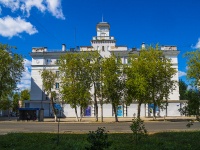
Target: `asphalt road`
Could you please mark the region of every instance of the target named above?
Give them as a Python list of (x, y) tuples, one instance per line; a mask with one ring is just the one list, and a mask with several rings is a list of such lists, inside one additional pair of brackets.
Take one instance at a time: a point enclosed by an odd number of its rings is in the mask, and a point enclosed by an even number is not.
[[(131, 122), (108, 123), (70, 123), (62, 122), (58, 124), (58, 123), (52, 122), (35, 122), (31, 121), (29, 122), (23, 121), (25, 122), (9, 121), (0, 121), (0, 134), (4, 134), (12, 132), (46, 132), (57, 133), (58, 131), (58, 126), (59, 124), (59, 132), (62, 133), (87, 133), (90, 131), (94, 131), (99, 127), (105, 127), (107, 131), (111, 132), (115, 132), (122, 133), (122, 132), (126, 133), (130, 133), (132, 132), (130, 129)], [(200, 122), (194, 122), (194, 124), (189, 128), (185, 127), (188, 122), (171, 122), (165, 121), (167, 122), (161, 121), (163, 122), (145, 122), (145, 126), (149, 133), (150, 132), (155, 132), (180, 130), (182, 131), (199, 130), (200, 132)]]

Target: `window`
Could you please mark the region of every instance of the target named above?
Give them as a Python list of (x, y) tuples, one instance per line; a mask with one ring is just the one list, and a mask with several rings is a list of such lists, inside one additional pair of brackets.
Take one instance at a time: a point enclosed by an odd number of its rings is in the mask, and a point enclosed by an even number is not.
[(46, 63), (47, 65), (51, 64), (51, 59), (46, 59)]
[(128, 64), (128, 58), (126, 57), (124, 57), (124, 64)]
[(45, 93), (46, 100), (49, 100), (49, 98)]
[(102, 51), (104, 51), (104, 46), (102, 46)]
[(57, 59), (56, 62), (56, 64), (60, 64), (60, 59)]
[(59, 71), (56, 71), (56, 76), (58, 79), (59, 75)]
[(56, 89), (59, 89), (59, 83), (55, 83), (57, 84), (55, 85)]
[(30, 107), (30, 103), (25, 103), (25, 108), (29, 108)]

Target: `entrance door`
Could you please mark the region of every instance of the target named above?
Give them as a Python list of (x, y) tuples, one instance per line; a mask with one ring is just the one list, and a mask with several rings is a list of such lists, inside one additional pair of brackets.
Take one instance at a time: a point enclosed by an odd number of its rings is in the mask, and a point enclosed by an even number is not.
[(85, 110), (85, 114), (84, 112), (85, 116), (91, 116), (91, 106), (88, 106)]

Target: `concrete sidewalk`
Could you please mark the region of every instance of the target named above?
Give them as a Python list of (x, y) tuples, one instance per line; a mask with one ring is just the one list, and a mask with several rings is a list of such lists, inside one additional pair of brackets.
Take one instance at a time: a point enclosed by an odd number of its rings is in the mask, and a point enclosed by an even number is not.
[[(141, 117), (142, 120), (144, 120), (144, 122), (159, 121), (164, 121), (177, 122), (193, 120), (197, 119), (194, 117), (192, 117), (178, 116), (175, 116), (171, 117), (159, 117), (155, 119), (157, 120), (153, 120), (153, 118)], [(94, 117), (83, 117), (81, 122), (79, 122), (80, 123), (99, 123), (101, 122), (101, 118), (99, 116), (98, 120), (100, 121), (96, 122)], [(60, 122), (76, 123), (79, 123), (77, 122), (77, 121), (75, 117), (71, 117), (67, 118), (59, 118), (60, 120)], [(119, 122), (132, 122), (133, 117), (120, 117), (118, 118)], [(9, 117), (0, 117), (0, 121), (17, 121), (17, 117), (13, 117), (7, 118)], [(115, 118), (113, 117), (105, 117), (104, 119), (103, 117), (103, 122), (106, 122), (110, 123), (115, 122)], [(54, 122), (54, 118), (44, 118), (44, 122)], [(38, 122), (38, 120), (37, 120), (34, 122)]]
[[(162, 117), (156, 118), (156, 120), (153, 120), (153, 118), (141, 117), (142, 120), (144, 120), (144, 122), (159, 121), (165, 121), (178, 122), (191, 120), (195, 120), (197, 118), (193, 117), (187, 117), (183, 116), (183, 117), (178, 116), (176, 117), (164, 117), (166, 118)], [(94, 117), (84, 117), (81, 122), (95, 123), (96, 122)], [(119, 117), (118, 120), (120, 122), (132, 122), (133, 117)], [(60, 118), (60, 122), (77, 122), (76, 118), (73, 118), (69, 117), (71, 118)], [(109, 123), (115, 122), (115, 118), (113, 117), (105, 117), (104, 119), (103, 117), (103, 122), (109, 122), (107, 123), (111, 122)], [(54, 118), (44, 118), (44, 122), (51, 122), (53, 121), (54, 123)], [(101, 122), (101, 118), (98, 118), (98, 122), (96, 123), (100, 123)]]

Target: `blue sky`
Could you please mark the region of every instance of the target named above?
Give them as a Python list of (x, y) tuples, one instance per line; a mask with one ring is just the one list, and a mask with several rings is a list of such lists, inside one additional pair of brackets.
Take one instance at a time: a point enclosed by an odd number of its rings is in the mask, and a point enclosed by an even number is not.
[[(153, 45), (157, 44), (164, 45), (176, 45), (180, 53), (178, 57), (179, 61), (179, 77), (185, 80), (186, 64), (186, 59), (182, 57), (185, 52), (195, 50), (196, 48), (200, 48), (200, 15), (199, 10), (200, 4), (200, 0), (0, 0), (0, 42), (4, 44), (9, 44), (18, 48), (15, 52), (23, 55), (26, 59), (25, 65), (26, 70), (23, 74), (22, 82), (18, 86), (21, 88), (30, 88), (30, 62), (31, 58), (29, 54), (31, 51), (32, 47), (37, 47), (44, 46), (49, 48), (47, 49), (61, 49), (61, 44), (66, 44), (67, 48), (74, 47), (75, 45), (82, 46), (90, 45), (91, 38), (96, 35), (96, 24), (102, 20), (102, 14), (105, 22), (109, 22), (111, 26), (111, 36), (114, 36), (117, 41), (117, 45), (125, 45), (130, 48), (135, 47), (139, 48), (142, 42)], [(75, 30), (76, 32), (76, 39), (75, 36)]]

